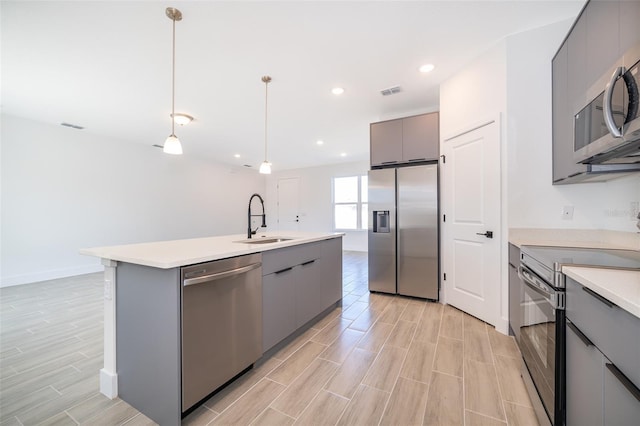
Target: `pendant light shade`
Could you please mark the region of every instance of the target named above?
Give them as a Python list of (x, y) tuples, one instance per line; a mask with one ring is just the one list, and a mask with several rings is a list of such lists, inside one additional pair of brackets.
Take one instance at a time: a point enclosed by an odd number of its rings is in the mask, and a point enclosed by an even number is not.
[(265, 83), (265, 137), (264, 148), (265, 152), (264, 156), (264, 160), (260, 166), (259, 173), (264, 174), (271, 174), (271, 163), (267, 159), (267, 123), (268, 101), (268, 84), (272, 80), (270, 76), (264, 76), (260, 79)]
[(167, 17), (172, 20), (173, 31), (172, 34), (172, 95), (171, 118), (172, 127), (170, 136), (166, 140), (163, 147), (163, 152), (168, 154), (179, 155), (183, 153), (180, 141), (176, 135), (174, 130), (175, 126), (175, 122), (174, 118), (175, 114), (175, 47), (175, 22), (182, 20), (182, 13), (177, 9), (170, 7), (165, 9)]
[(271, 163), (265, 160), (263, 163), (262, 162), (259, 169), (259, 173), (264, 174), (271, 174)]
[(183, 154), (182, 147), (180, 141), (176, 136), (172, 134), (165, 141), (163, 148), (163, 152), (168, 154), (179, 155)]

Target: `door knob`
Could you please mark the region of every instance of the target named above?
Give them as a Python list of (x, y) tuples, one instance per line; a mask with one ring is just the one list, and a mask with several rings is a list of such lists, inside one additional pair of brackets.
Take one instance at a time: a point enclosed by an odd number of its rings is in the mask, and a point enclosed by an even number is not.
[(491, 231), (487, 231), (484, 233), (476, 233), (476, 235), (486, 236), (484, 237), (488, 238), (493, 238), (493, 232)]

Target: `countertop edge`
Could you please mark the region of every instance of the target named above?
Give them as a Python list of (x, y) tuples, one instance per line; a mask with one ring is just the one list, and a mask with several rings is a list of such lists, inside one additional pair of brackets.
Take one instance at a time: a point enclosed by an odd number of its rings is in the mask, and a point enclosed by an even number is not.
[[(304, 244), (343, 237), (345, 234), (340, 232), (330, 233), (319, 233), (315, 235), (306, 235), (298, 237), (296, 233), (283, 233), (279, 236), (294, 236), (291, 240), (273, 243), (259, 244), (258, 245), (237, 243), (233, 240), (244, 240), (246, 236), (237, 235), (168, 241), (135, 244), (120, 246), (113, 246), (79, 249), (80, 254), (109, 260), (146, 266), (162, 269), (170, 269), (204, 262), (257, 253)], [(151, 256), (133, 256), (117, 252), (127, 248), (143, 247), (147, 248), (155, 245), (159, 246), (173, 244), (188, 244), (189, 241), (196, 242), (209, 239), (216, 239), (228, 243), (237, 244), (237, 249), (222, 251), (212, 251), (199, 255), (195, 255), (169, 261), (160, 261), (152, 259)]]
[[(592, 290), (615, 304), (632, 315), (640, 319), (640, 282), (640, 271), (634, 270), (622, 270), (599, 268), (571, 266), (564, 266), (561, 271), (566, 275), (572, 278), (582, 285)], [(615, 280), (619, 289), (624, 291), (614, 291), (610, 283)], [(637, 300), (630, 300), (634, 292)], [(625, 295), (625, 291), (630, 294)]]

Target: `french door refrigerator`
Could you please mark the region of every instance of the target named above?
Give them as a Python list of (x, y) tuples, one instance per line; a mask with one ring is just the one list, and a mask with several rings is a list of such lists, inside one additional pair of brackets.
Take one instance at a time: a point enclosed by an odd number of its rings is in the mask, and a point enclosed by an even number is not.
[(397, 294), (435, 300), (438, 300), (439, 279), (438, 182), (438, 164), (411, 166), (370, 170), (368, 174), (368, 200), (369, 218), (368, 241), (369, 291)]

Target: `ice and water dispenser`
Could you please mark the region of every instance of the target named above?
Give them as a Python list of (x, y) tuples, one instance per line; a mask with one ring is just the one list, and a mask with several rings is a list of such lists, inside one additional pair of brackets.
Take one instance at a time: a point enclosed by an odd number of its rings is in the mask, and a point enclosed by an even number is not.
[(389, 210), (385, 210), (383, 211), (373, 211), (373, 233), (390, 233), (390, 219)]

